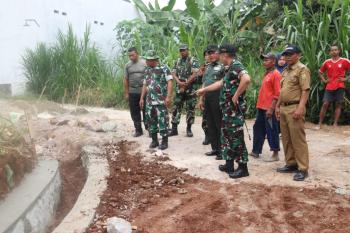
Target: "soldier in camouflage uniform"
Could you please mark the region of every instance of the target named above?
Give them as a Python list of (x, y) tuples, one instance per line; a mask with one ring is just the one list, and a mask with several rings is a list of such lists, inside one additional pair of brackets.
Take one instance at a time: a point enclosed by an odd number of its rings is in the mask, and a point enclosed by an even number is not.
[[(150, 148), (156, 148), (158, 145), (160, 150), (168, 149), (168, 109), (171, 103), (172, 85), (172, 76), (170, 70), (167, 65), (159, 64), (159, 58), (153, 50), (147, 52), (145, 57), (147, 66), (145, 72), (144, 82), (143, 84), (142, 95), (140, 99), (140, 105), (143, 110), (144, 106), (144, 98), (146, 95), (146, 111), (147, 119), (149, 126), (149, 130), (152, 137), (152, 143), (150, 144)], [(162, 137), (161, 145), (159, 145), (158, 139), (158, 131)]]
[(195, 108), (197, 100), (196, 96), (192, 94), (199, 88), (196, 81), (197, 77), (197, 73), (199, 70), (199, 63), (197, 59), (193, 57), (189, 56), (188, 45), (182, 45), (179, 49), (181, 56), (175, 63), (172, 73), (173, 77), (176, 82), (176, 95), (174, 101), (174, 107), (172, 113), (172, 129), (169, 136), (173, 136), (178, 135), (177, 127), (180, 122), (181, 115), (182, 109), (184, 104), (186, 104), (186, 114), (187, 128), (186, 132), (188, 137), (192, 137), (193, 135), (191, 127), (194, 122), (195, 114)]
[[(244, 113), (246, 109), (245, 92), (250, 82), (250, 78), (246, 70), (242, 64), (235, 59), (235, 49), (233, 45), (224, 45), (220, 47), (220, 59), (224, 65), (228, 67), (225, 77), (221, 80), (205, 88), (198, 90), (198, 94), (200, 95), (206, 92), (221, 89), (220, 98), (220, 104), (223, 114), (221, 124), (221, 155), (226, 161), (226, 165), (219, 165), (219, 170), (228, 173), (230, 178), (239, 178), (249, 176), (247, 165), (248, 159), (248, 154), (244, 139), (243, 125), (244, 123)], [(238, 168), (235, 172), (233, 161), (235, 160), (239, 164)]]

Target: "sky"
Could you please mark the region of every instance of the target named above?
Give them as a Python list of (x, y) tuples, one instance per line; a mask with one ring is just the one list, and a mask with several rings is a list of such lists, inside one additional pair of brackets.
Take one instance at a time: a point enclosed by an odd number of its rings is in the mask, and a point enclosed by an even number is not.
[[(177, 0), (175, 5), (174, 8), (174, 9), (178, 9), (182, 10), (186, 8), (185, 1), (186, 0)], [(161, 7), (165, 6), (166, 4), (167, 6), (168, 0), (158, 0), (159, 3)], [(149, 1), (150, 2), (154, 5), (154, 0), (144, 0), (142, 1), (146, 3), (147, 5)], [(215, 4), (218, 5), (223, 0), (215, 0)]]

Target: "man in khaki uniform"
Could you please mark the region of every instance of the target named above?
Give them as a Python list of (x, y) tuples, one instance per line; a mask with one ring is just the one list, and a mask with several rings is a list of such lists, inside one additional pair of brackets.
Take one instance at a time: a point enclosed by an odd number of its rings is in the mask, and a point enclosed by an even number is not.
[(308, 146), (306, 140), (305, 129), (304, 125), (305, 121), (305, 106), (308, 99), (310, 87), (310, 71), (305, 65), (300, 62), (300, 49), (294, 45), (289, 45), (282, 54), (286, 59), (288, 66), (282, 74), (281, 89), (280, 96), (276, 108), (276, 115), (280, 122), (282, 137), (282, 141), (284, 149), (286, 165), (282, 168), (278, 168), (277, 171), (283, 173), (290, 173), (297, 172), (294, 176), (294, 181), (303, 181), (308, 176), (309, 158)]

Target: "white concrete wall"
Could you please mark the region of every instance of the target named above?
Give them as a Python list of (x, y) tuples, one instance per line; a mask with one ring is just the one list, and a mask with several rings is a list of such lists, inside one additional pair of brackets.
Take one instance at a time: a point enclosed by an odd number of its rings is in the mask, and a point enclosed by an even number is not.
[[(26, 48), (34, 48), (38, 42), (54, 42), (58, 29), (65, 31), (69, 22), (71, 23), (75, 32), (78, 36), (82, 37), (85, 30), (86, 25), (90, 23), (92, 33), (91, 37), (102, 50), (108, 58), (116, 52), (112, 49), (115, 45), (115, 33), (113, 29), (119, 21), (138, 17), (138, 13), (134, 6), (126, 1), (122, 0), (0, 0), (0, 26), (1, 30), (0, 37), (0, 84), (12, 83), (12, 93), (15, 95), (23, 93), (25, 85), (25, 79), (21, 65), (21, 58)], [(32, 21), (28, 22), (29, 26), (24, 26), (26, 19), (35, 19), (39, 26)], [(98, 20), (98, 25), (93, 22)], [(61, 15), (64, 11), (67, 15)], [(59, 13), (53, 11), (58, 9)], [(102, 21), (103, 25), (99, 25)]]

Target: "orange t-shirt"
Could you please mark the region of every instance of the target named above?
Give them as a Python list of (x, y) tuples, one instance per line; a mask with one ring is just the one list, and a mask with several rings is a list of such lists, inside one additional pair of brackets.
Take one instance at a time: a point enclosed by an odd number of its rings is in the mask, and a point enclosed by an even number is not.
[(272, 71), (267, 73), (266, 72), (262, 82), (262, 84), (260, 89), (256, 107), (260, 109), (267, 110), (271, 107), (272, 102), (275, 98), (276, 100), (279, 98), (281, 86), (280, 88), (281, 76), (281, 74), (276, 69)]

